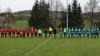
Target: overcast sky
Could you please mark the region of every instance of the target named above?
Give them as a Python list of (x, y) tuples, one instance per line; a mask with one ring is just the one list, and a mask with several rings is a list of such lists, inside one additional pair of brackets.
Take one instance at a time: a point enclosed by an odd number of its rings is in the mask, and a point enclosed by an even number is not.
[[(0, 8), (3, 12), (4, 11), (8, 8), (11, 8), (13, 10), (11, 11), (16, 11), (29, 10), (31, 9), (33, 5), (35, 0), (0, 0)], [(78, 3), (79, 1), (82, 7), (83, 10), (85, 4), (86, 4), (87, 1), (90, 1), (88, 0), (78, 0)], [(64, 7), (66, 2), (65, 1), (67, 0), (61, 0), (61, 1), (64, 5)], [(70, 4), (72, 1), (73, 0), (69, 0)]]

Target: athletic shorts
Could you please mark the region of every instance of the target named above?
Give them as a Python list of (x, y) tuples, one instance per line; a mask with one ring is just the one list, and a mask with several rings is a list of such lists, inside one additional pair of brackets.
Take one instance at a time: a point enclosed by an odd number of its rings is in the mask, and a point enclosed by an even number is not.
[(94, 33), (91, 33), (91, 35), (94, 35)]
[(81, 35), (81, 33), (78, 33), (78, 35)]
[(71, 35), (74, 35), (74, 32), (71, 32)]
[(94, 35), (98, 35), (100, 34), (96, 32)]
[(43, 34), (39, 33), (39, 37), (40, 36)]
[(15, 33), (11, 33), (14, 34), (15, 36)]
[(52, 31), (50, 31), (49, 34), (52, 34)]
[(66, 35), (66, 33), (63, 34)]
[(91, 34), (86, 34), (89, 35)]
[(72, 32), (71, 35), (74, 35)]
[(83, 33), (83, 35), (86, 35), (86, 33)]

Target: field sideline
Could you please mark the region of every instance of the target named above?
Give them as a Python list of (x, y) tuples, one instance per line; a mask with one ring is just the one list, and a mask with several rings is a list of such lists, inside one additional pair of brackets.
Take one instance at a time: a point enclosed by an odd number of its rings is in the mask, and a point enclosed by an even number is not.
[(41, 39), (27, 38), (23, 39), (23, 38), (18, 39), (16, 38), (0, 38), (0, 56), (100, 56), (100, 39)]

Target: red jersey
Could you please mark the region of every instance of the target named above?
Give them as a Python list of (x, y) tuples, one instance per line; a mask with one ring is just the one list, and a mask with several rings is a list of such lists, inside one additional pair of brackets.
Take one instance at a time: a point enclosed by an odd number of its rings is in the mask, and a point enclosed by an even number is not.
[(35, 29), (32, 27), (30, 31), (32, 32), (30, 33), (35, 33)]
[(36, 29), (38, 28), (35, 28), (35, 32), (36, 34), (38, 30)]

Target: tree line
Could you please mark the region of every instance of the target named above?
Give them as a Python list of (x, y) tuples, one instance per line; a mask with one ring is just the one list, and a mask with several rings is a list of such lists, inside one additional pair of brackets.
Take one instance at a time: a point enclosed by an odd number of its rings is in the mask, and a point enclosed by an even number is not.
[[(82, 8), (78, 2), (77, 0), (73, 0), (73, 3), (68, 5), (66, 8), (68, 9), (65, 9), (63, 5), (60, 1), (61, 0), (50, 0), (47, 2), (44, 0), (39, 0), (41, 1), (36, 0), (34, 5), (33, 6), (31, 13), (31, 16), (28, 22), (29, 26), (32, 27), (43, 28), (48, 27), (52, 25), (54, 25), (56, 27), (57, 24), (60, 23), (60, 25), (58, 26), (67, 27), (66, 25), (67, 23), (67, 15), (68, 17), (68, 27), (71, 28), (83, 28), (84, 26), (84, 21), (82, 15)], [(96, 6), (96, 1), (94, 1), (90, 0), (88, 5), (86, 3), (86, 6), (88, 6), (90, 5), (90, 7), (85, 7), (85, 13), (87, 11), (91, 11), (91, 17), (93, 18), (94, 9)], [(92, 23), (92, 18), (91, 20), (91, 25)], [(59, 21), (58, 23), (57, 21), (58, 19)], [(95, 7), (92, 6), (93, 4), (94, 6)], [(68, 12), (65, 11), (69, 10), (68, 11)]]

